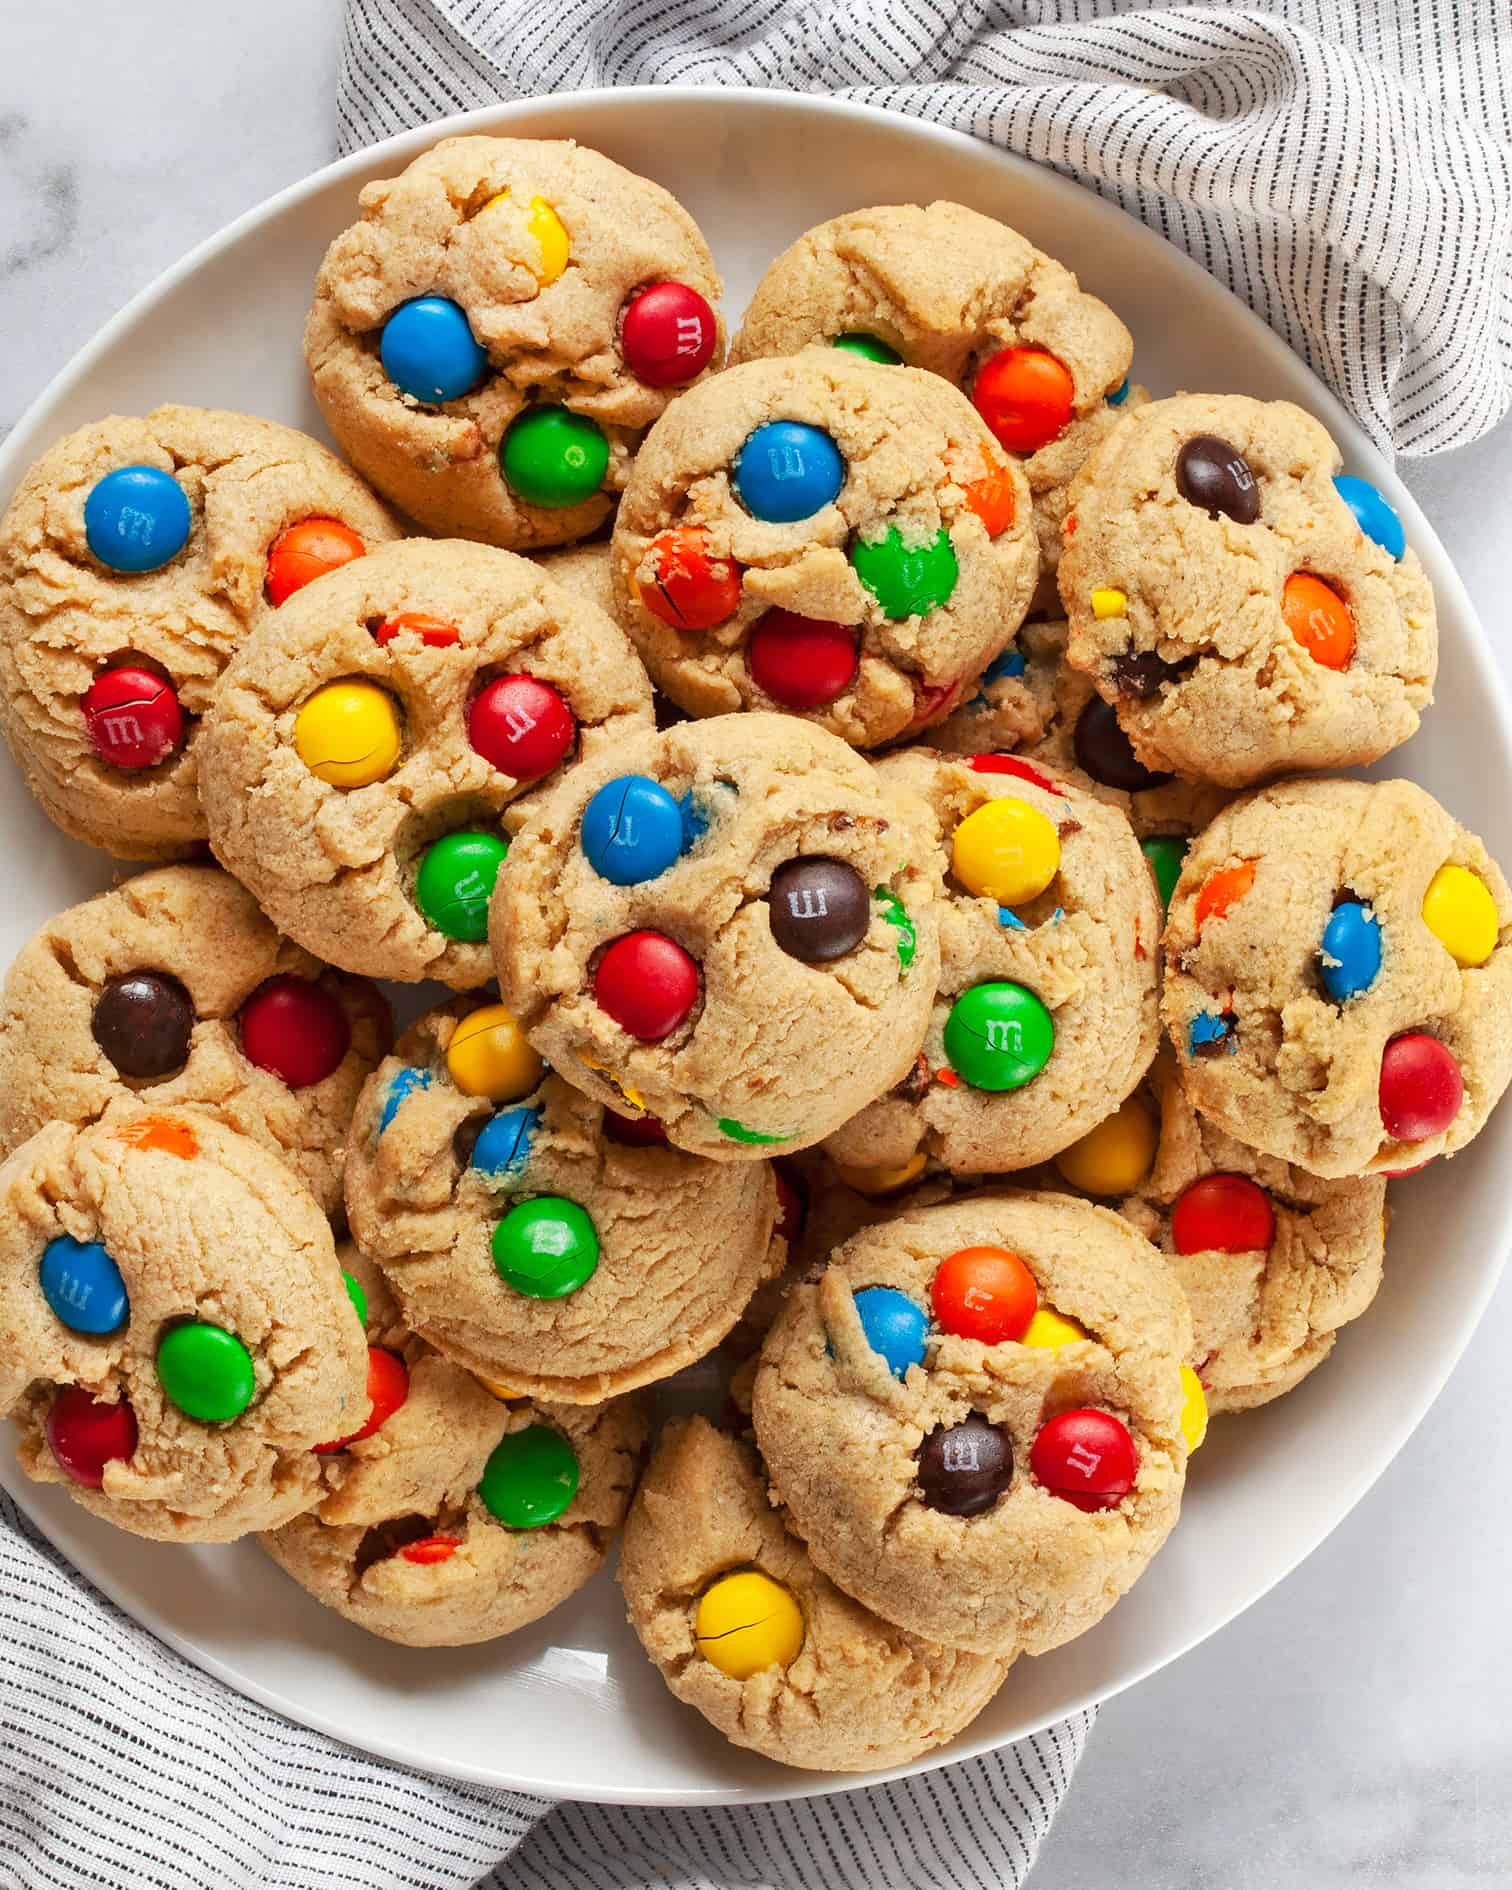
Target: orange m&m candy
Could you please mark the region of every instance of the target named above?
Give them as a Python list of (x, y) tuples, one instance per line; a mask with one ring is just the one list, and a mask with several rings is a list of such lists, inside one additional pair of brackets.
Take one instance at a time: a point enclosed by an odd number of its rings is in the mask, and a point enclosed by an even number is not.
[(675, 628), (687, 630), (711, 629), (735, 613), (740, 600), (740, 573), (733, 561), (711, 555), (709, 535), (701, 526), (675, 527), (660, 534), (649, 546), (650, 580), (637, 583), (638, 598), (653, 615)]
[(978, 1246), (957, 1251), (942, 1262), (935, 1272), (931, 1288), (931, 1302), (935, 1321), (944, 1332), (990, 1344), (1022, 1338), (1035, 1314), (1038, 1300), (1035, 1278), (1020, 1256), (996, 1246)]
[(1308, 572), (1297, 572), (1286, 578), (1280, 607), (1287, 626), (1294, 638), (1320, 666), (1335, 670), (1345, 670), (1354, 655), (1356, 640), (1354, 617), (1345, 599), (1323, 580)]
[(1209, 920), (1222, 917), (1252, 889), (1257, 865), (1254, 860), (1242, 860), (1217, 870), (1205, 880), (1197, 895), (1194, 922), (1198, 935)]
[(373, 633), (379, 646), (386, 646), (402, 633), (408, 632), (420, 635), (423, 646), (434, 648), (455, 646), (460, 640), (460, 630), (456, 625), (423, 613), (403, 613), (381, 620)]
[(1074, 382), (1063, 362), (1040, 348), (1007, 348), (989, 358), (979, 370), (971, 394), (973, 403), (1000, 444), (1011, 453), (1030, 454), (1057, 438), (1069, 423), (1074, 410)]
[(991, 537), (996, 537), (1013, 524), (1017, 508), (1016, 489), (1011, 471), (1006, 467), (990, 467), (985, 475), (973, 480), (961, 482), (968, 508), (978, 517)]
[(274, 540), (268, 554), (265, 589), (268, 601), (276, 607), (312, 580), (366, 553), (364, 541), (355, 530), (333, 517), (311, 517), (286, 527)]
[(366, 1422), (356, 1431), (336, 1441), (313, 1447), (316, 1454), (330, 1454), (371, 1436), (407, 1401), (409, 1386), (408, 1369), (402, 1357), (381, 1347), (369, 1346), (366, 1390), (371, 1409)]
[(424, 1566), (436, 1565), (448, 1561), (460, 1544), (460, 1539), (447, 1535), (435, 1534), (417, 1540), (404, 1546), (399, 1552), (403, 1559), (413, 1564)]

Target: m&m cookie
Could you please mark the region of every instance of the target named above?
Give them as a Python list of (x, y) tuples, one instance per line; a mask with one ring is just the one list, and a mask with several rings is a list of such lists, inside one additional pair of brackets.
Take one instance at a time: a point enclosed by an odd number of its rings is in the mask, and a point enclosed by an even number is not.
[(296, 430), (244, 414), (166, 405), (141, 418), (110, 417), (63, 437), (27, 470), (0, 524), (0, 730), (43, 809), (63, 831), (126, 859), (173, 859), (202, 845), (207, 829), (197, 794), (201, 735), (223, 668), (252, 630), (309, 579), (398, 536), (398, 525), (355, 475), (322, 446)]
[(849, 212), (807, 231), (767, 268), (730, 352), (733, 363), (818, 346), (888, 365), (905, 365), (938, 374), (967, 395), (1004, 450), (1021, 462), (1032, 495), (1035, 526), (1048, 576), (1059, 556), (1067, 483), (1090, 451), (1143, 391), (1128, 384), (1133, 342), (1123, 323), (1101, 300), (1081, 289), (1074, 274), (1006, 225), (959, 204), (940, 200), (928, 205), (888, 205)]
[(1480, 841), (1415, 783), (1326, 780), (1284, 782), (1235, 801), (1193, 842), (1171, 902), (1162, 1008), (1190, 1102), (1245, 1144), (1324, 1177), (1401, 1172), (1463, 1147), (1479, 1131), (1512, 1077), (1512, 891)]
[(54, 917), (21, 949), (6, 976), (0, 1007), (0, 1153), (8, 1153), (52, 1119), (83, 1126), (104, 1116), (191, 1104), (209, 1111), (285, 1160), (328, 1212), (339, 1204), (346, 1133), (362, 1083), (388, 1049), (392, 1034), (387, 1002), (370, 983), (332, 970), (275, 932), (244, 887), (212, 866), (178, 865), (147, 871)]
[(333, 241), (322, 263), (306, 328), (305, 351), (317, 400), (342, 449), (388, 498), (431, 530), (518, 549), (565, 543), (589, 534), (609, 514), (641, 434), (682, 390), (720, 364), (724, 345), (719, 279), (706, 242), (690, 216), (664, 188), (570, 142), (467, 136), (444, 139), (394, 178), (367, 184), (360, 196), (361, 218)]
[(632, 1626), (674, 1695), (694, 1707), (729, 1740), (781, 1763), (826, 1771), (862, 1771), (900, 1763), (943, 1748), (994, 1696), (1013, 1657), (966, 1653), (898, 1629), (844, 1594), (816, 1568), (803, 1543), (771, 1505), (760, 1461), (754, 1449), (695, 1417), (673, 1421), (663, 1432), (626, 1521), (618, 1573)]
[(920, 1057), (897, 1086), (826, 1139), (826, 1152), (844, 1169), (893, 1171), (929, 1160), (959, 1174), (1020, 1170), (1053, 1155), (1108, 1114), (1138, 1082), (1154, 1056), (1158, 1038), (1157, 970), (1161, 917), (1155, 887), (1125, 817), (1062, 777), (1012, 756), (957, 757), (920, 747), (883, 759), (876, 772), (889, 787), (922, 800), (934, 816), (934, 833), (926, 859), (942, 880), (940, 973)]
[(288, 935), (352, 972), (411, 981), (428, 976), (467, 989), (488, 978), (487, 907), (521, 797), (535, 796), (574, 764), (613, 752), (624, 737), (651, 724), (650, 686), (623, 632), (595, 608), (514, 554), (457, 541), (409, 540), (338, 571), (267, 619), (230, 665), (205, 742), (202, 791), (215, 852)]
[(820, 1570), (861, 1604), (913, 1634), (981, 1655), (1045, 1652), (1093, 1626), (1143, 1571), (1177, 1519), (1187, 1464), (1181, 1366), (1190, 1349), (1191, 1323), (1178, 1284), (1152, 1247), (1116, 1214), (1064, 1195), (983, 1193), (889, 1218), (842, 1244), (818, 1279), (795, 1286), (764, 1345), (756, 1374), (752, 1419), (773, 1492)]
[(573, 771), (515, 837), (493, 900), (491, 931), (502, 997), (556, 1073), (615, 1111), (656, 1118), (676, 1146), (724, 1160), (758, 1160), (813, 1144), (905, 1074), (918, 1051), (936, 979), (938, 944), (922, 812), (837, 738), (788, 717), (752, 714), (693, 722), (624, 742), (614, 757)]
[(1411, 736), (1431, 695), (1438, 656), (1433, 596), (1417, 555), (1402, 541), (1388, 547), (1372, 513), (1368, 531), (1339, 481), (1340, 453), (1322, 425), (1296, 406), (1235, 395), (1182, 395), (1131, 411), (1087, 462), (1072, 485), (1058, 582), (1070, 629), (1068, 657), (1112, 708), (1141, 765), (1236, 787), (1292, 770), (1340, 767), (1374, 761)]
[(367, 1340), (374, 1414), (356, 1436), (322, 1445), (320, 1494), (310, 1511), (259, 1538), (268, 1555), (318, 1600), (371, 1633), (410, 1647), (466, 1645), (496, 1638), (536, 1620), (577, 1590), (597, 1569), (629, 1503), (646, 1437), (645, 1417), (634, 1399), (621, 1399), (587, 1410), (540, 1406), (487, 1386), (410, 1333), (379, 1268), (350, 1245), (340, 1253)]
[(790, 359), (754, 361), (729, 371), (677, 402), (644, 442), (617, 518), (613, 543), (617, 607), (659, 688), (692, 716), (710, 716), (746, 708), (790, 711), (866, 749), (931, 725), (967, 694), (1018, 626), (1034, 588), (1039, 558), (1024, 477), (965, 399), (932, 375), (882, 367), (839, 350), (809, 350)]
[(709, 1165), (669, 1145), (659, 1127), (628, 1094), (609, 1110), (545, 1071), (512, 1015), (496, 1002), (458, 1000), (417, 1020), (373, 1076), (357, 1107), (350, 1136), (346, 1199), (352, 1234), (383, 1267), (413, 1329), (461, 1365), (531, 1396), (585, 1404), (664, 1378), (712, 1350), (733, 1326), (753, 1293), (782, 1267), (787, 1245), (775, 1235), (778, 1190), (766, 1163)]
[(0, 1237), (0, 1414), (16, 1420), (20, 1466), (37, 1481), (62, 1484), (85, 1508), (135, 1534), (166, 1540), (215, 1542), (278, 1526), (316, 1500), (321, 1485), (317, 1445), (360, 1430), (373, 1412), (367, 1356), (326, 1217), (287, 1167), (262, 1147), (197, 1109), (144, 1110), (83, 1127), (52, 1121), (10, 1155), (0, 1171), (8, 1212)]

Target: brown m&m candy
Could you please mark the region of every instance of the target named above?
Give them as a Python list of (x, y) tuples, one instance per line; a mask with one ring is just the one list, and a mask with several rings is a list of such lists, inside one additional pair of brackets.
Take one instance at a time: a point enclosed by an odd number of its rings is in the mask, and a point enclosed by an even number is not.
[(790, 860), (773, 873), (769, 893), (770, 922), (774, 940), (783, 951), (805, 963), (827, 962), (845, 955), (859, 944), (868, 929), (871, 908), (866, 884), (854, 868), (842, 861), (821, 855)]
[(1127, 736), (1119, 724), (1113, 706), (1098, 697), (1092, 697), (1081, 712), (1075, 727), (1073, 742), (1077, 763), (1093, 780), (1104, 786), (1131, 793), (1142, 791), (1168, 782), (1174, 777), (1147, 769), (1138, 759)]
[(1121, 696), (1146, 699), (1156, 694), (1162, 685), (1176, 674), (1176, 666), (1168, 663), (1154, 651), (1128, 651), (1114, 657), (1111, 665), (1115, 683)]
[(1211, 435), (1199, 435), (1187, 441), (1178, 454), (1176, 464), (1176, 483), (1181, 495), (1191, 503), (1215, 516), (1221, 513), (1239, 524), (1253, 523), (1259, 516), (1260, 505), (1258, 485), (1243, 452), (1228, 442)]
[(186, 990), (178, 980), (157, 971), (140, 970), (112, 978), (103, 988), (92, 1013), (91, 1028), (97, 1043), (122, 1076), (141, 1079), (160, 1079), (181, 1068), (187, 1059), (196, 1015)]
[(924, 1440), (918, 1452), (918, 1479), (924, 1502), (930, 1508), (955, 1516), (972, 1516), (989, 1508), (1010, 1485), (1013, 1473), (1013, 1453), (1007, 1434), (974, 1412), (961, 1425), (936, 1427)]

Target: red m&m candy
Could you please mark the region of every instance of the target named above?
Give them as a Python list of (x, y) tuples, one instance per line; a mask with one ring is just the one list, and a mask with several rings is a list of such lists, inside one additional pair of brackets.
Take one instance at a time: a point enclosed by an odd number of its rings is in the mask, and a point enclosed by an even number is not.
[(630, 1035), (651, 1042), (663, 1040), (683, 1023), (695, 1004), (699, 989), (699, 970), (692, 957), (671, 939), (655, 931), (640, 930), (617, 938), (605, 951), (594, 974), (594, 997), (601, 1008)]
[(368, 1350), (367, 1393), (371, 1408), (370, 1416), (359, 1430), (341, 1439), (314, 1447), (316, 1454), (330, 1454), (371, 1436), (406, 1403), (408, 1395), (408, 1372), (404, 1361), (398, 1354), (371, 1345)]
[(550, 685), (526, 674), (511, 674), (494, 678), (475, 696), (468, 715), (468, 735), (474, 749), (495, 768), (520, 780), (534, 780), (546, 774), (566, 757), (576, 737), (577, 722), (560, 693)]
[(1411, 1032), (1390, 1040), (1383, 1051), (1379, 1084), (1379, 1106), (1383, 1125), (1394, 1141), (1419, 1142), (1449, 1129), (1465, 1098), (1463, 1075), (1456, 1058), (1446, 1046), (1426, 1032)]
[(1004, 449), (1014, 453), (1031, 454), (1059, 436), (1071, 419), (1074, 408), (1074, 381), (1064, 363), (1040, 348), (1007, 348), (990, 357), (979, 370), (971, 394), (972, 402)]
[(712, 308), (702, 295), (684, 283), (665, 279), (636, 292), (624, 309), (621, 331), (621, 347), (627, 365), (636, 377), (652, 386), (682, 385), (696, 378), (711, 361), (718, 339), (718, 325)]
[(1029, 763), (1014, 755), (986, 753), (971, 756), (969, 765), (976, 772), (1010, 775), (1022, 779), (1058, 797), (1063, 797), (1063, 790)]
[(85, 1488), (101, 1488), (105, 1466), (112, 1461), (130, 1459), (137, 1446), (137, 1425), (131, 1406), (124, 1399), (114, 1404), (101, 1401), (79, 1386), (70, 1385), (57, 1392), (45, 1420), (44, 1433), (55, 1460), (71, 1480)]
[(807, 1217), (807, 1202), (805, 1190), (779, 1165), (774, 1165), (774, 1177), (777, 1191), (778, 1211), (774, 1232), (792, 1246), (801, 1235)]
[(690, 630), (709, 629), (727, 620), (739, 606), (741, 588), (740, 569), (732, 560), (711, 555), (709, 532), (700, 526), (682, 526), (663, 531), (652, 541), (648, 553), (653, 573), (652, 582), (637, 585), (638, 599), (650, 613), (675, 628)]
[(254, 1065), (279, 1077), (293, 1089), (321, 1082), (338, 1068), (350, 1047), (351, 1031), (346, 1013), (331, 993), (318, 984), (289, 973), (266, 980), (245, 1002), (239, 1018), (243, 1052)]
[(957, 1251), (944, 1260), (936, 1270), (931, 1287), (931, 1303), (935, 1322), (947, 1333), (991, 1344), (1023, 1338), (1038, 1304), (1035, 1278), (1020, 1256), (997, 1246), (978, 1246)]
[(1176, 1201), (1171, 1218), (1171, 1235), (1176, 1252), (1183, 1255), (1205, 1252), (1239, 1253), (1269, 1250), (1275, 1235), (1275, 1216), (1269, 1196), (1255, 1182), (1236, 1174), (1222, 1173), (1210, 1175), (1190, 1185)]
[(805, 618), (782, 609), (770, 610), (753, 629), (748, 646), (748, 663), (753, 680), (764, 693), (785, 707), (800, 710), (822, 707), (842, 695), (856, 674), (859, 660), (855, 633), (846, 626), (833, 622)]
[(402, 633), (408, 632), (419, 635), (424, 646), (434, 648), (455, 646), (460, 640), (460, 630), (456, 625), (422, 613), (401, 613), (379, 622), (373, 634), (378, 645), (386, 646)]
[(289, 526), (276, 537), (269, 550), (265, 579), (265, 592), (269, 602), (276, 607), (309, 582), (365, 553), (365, 542), (355, 530), (333, 517), (311, 517)]
[(626, 1117), (605, 1108), (601, 1125), (604, 1134), (608, 1140), (627, 1147), (643, 1147), (664, 1146), (667, 1141), (666, 1131), (660, 1120), (652, 1116)]
[(461, 1544), (459, 1538), (438, 1534), (434, 1534), (417, 1540), (402, 1547), (399, 1552), (401, 1558), (413, 1564), (424, 1566), (435, 1565), (446, 1562)]
[(136, 770), (156, 766), (178, 747), (183, 737), (184, 719), (174, 685), (148, 670), (130, 665), (105, 670), (94, 680), (81, 703), (90, 743), (99, 759), (121, 769)]
[(1037, 1481), (1052, 1494), (1087, 1512), (1115, 1507), (1133, 1488), (1139, 1459), (1128, 1427), (1110, 1414), (1092, 1407), (1063, 1412), (1041, 1427), (1030, 1450), (1030, 1466)]

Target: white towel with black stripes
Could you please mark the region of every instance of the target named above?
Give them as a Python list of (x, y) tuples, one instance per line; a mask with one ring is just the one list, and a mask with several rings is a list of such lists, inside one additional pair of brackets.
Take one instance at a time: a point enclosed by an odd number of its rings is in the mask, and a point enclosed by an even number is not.
[[(1512, 0), (1275, 0), (1264, 6), (1137, 5), (1110, 0), (348, 0), (338, 103), (342, 149), (499, 99), (595, 85), (683, 82), (833, 92), (952, 125), (1066, 172), (1154, 226), (1245, 298), (1326, 378), (1385, 450), (1427, 454), (1468, 442), (1502, 416), (1512, 386)], [(576, 1806), (460, 1785), (370, 1760), (253, 1705), (185, 1663), (90, 1588), (4, 1498), (0, 1502), (0, 1890), (587, 1890), (1018, 1890), (1069, 1784), (1092, 1720), (1082, 1714), (1027, 1742), (905, 1782), (785, 1805), (679, 1811)]]

